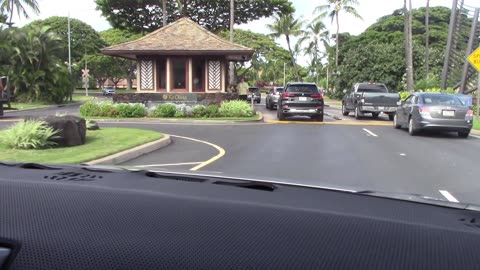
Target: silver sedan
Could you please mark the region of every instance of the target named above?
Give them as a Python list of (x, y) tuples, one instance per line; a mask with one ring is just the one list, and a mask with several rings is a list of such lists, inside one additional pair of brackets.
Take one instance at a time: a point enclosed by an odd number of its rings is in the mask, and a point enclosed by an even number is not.
[(393, 123), (395, 128), (408, 128), (409, 134), (414, 135), (423, 130), (432, 130), (458, 132), (459, 137), (467, 138), (473, 125), (473, 112), (469, 107), (464, 105), (460, 99), (456, 95), (441, 93), (415, 93), (409, 96), (406, 100), (401, 102), (396, 112)]
[(278, 102), (279, 98), (282, 94), (284, 90), (284, 88), (282, 87), (275, 87), (269, 91), (266, 97), (266, 108), (269, 109), (276, 109)]

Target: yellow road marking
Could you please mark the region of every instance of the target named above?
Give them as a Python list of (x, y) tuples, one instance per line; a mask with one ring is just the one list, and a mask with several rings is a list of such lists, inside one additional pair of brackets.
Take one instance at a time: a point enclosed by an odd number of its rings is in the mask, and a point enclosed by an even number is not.
[(268, 123), (283, 124), (298, 124), (319, 125), (344, 125), (365, 126), (392, 126), (392, 123), (388, 122), (387, 123), (383, 122), (367, 121), (345, 121), (325, 122), (318, 122), (298, 121), (287, 121), (269, 120)]
[(213, 157), (207, 160), (202, 162), (196, 166), (190, 169), (192, 171), (196, 171), (216, 161), (225, 155), (226, 151), (221, 147), (212, 143), (206, 141), (200, 140), (193, 138), (181, 136), (174, 135), (168, 134), (172, 137), (175, 137), (189, 140), (197, 142), (206, 144), (217, 149), (219, 153)]

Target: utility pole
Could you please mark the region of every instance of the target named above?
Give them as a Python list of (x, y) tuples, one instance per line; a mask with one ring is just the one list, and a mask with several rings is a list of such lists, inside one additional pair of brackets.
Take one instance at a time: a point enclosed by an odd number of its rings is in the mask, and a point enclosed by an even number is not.
[[(230, 42), (234, 43), (234, 28), (233, 30), (234, 24), (234, 0), (230, 0)], [(235, 66), (234, 62), (230, 62), (229, 65), (229, 81), (230, 85), (232, 85), (236, 84), (235, 77)]]
[(72, 74), (72, 70), (71, 55), (71, 29), (70, 16), (70, 12), (68, 12), (68, 46), (68, 69), (70, 74)]
[(162, 2), (162, 8), (163, 22), (163, 26), (164, 28), (167, 24), (167, 15), (166, 4), (167, 0), (161, 0)]
[(426, 39), (425, 50), (426, 48), (425, 57), (425, 62), (426, 78), (428, 81), (429, 77), (429, 14), (430, 4), (430, 0), (427, 0), (426, 7), (425, 23), (426, 27)]
[(285, 88), (286, 84), (286, 63), (284, 63), (284, 76), (283, 85)]

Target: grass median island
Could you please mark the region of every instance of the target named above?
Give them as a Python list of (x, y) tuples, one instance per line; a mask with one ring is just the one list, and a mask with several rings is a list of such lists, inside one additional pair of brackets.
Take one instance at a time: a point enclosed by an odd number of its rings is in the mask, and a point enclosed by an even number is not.
[[(73, 164), (77, 164), (86, 162), (114, 154), (150, 142), (163, 138), (163, 134), (154, 131), (126, 128), (101, 128), (103, 129), (92, 131), (87, 131), (86, 143), (80, 146), (59, 148), (53, 148), (30, 150), (9, 149), (4, 145), (0, 144), (0, 161), (21, 162), (52, 163)], [(2, 133), (0, 130), (0, 137)]]

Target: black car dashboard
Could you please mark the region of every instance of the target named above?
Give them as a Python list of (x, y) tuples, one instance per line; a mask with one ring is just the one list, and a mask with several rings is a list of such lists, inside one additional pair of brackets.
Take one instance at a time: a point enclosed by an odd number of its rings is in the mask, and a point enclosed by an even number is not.
[(310, 188), (248, 180), (161, 172), (133, 171), (97, 167), (26, 164), (0, 164), (0, 248), (10, 251), (4, 258), (2, 269), (437, 269), (480, 269), (480, 212), (463, 209), (463, 205), (452, 208), (364, 195), (341, 191)]

